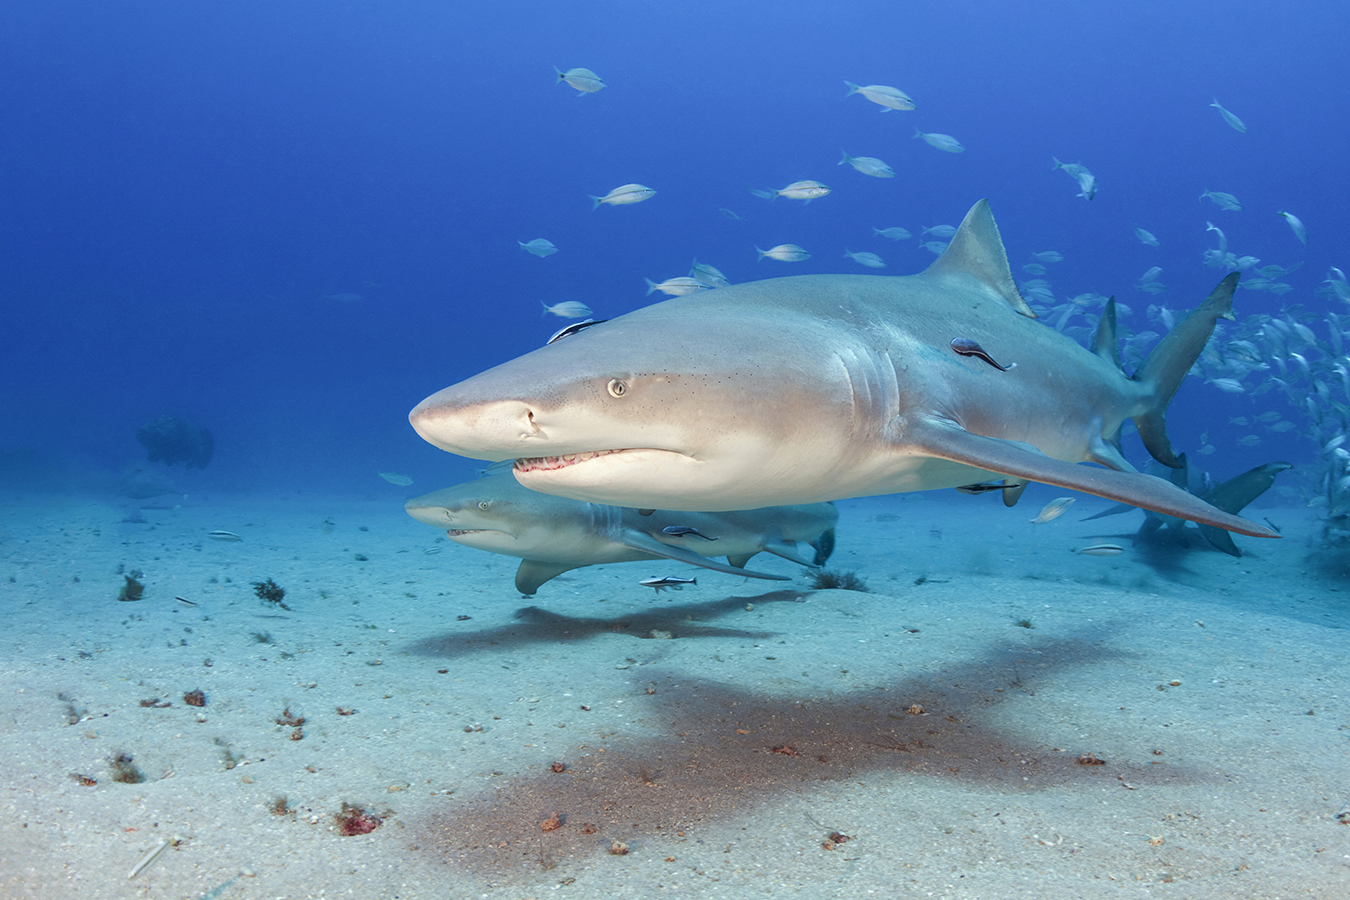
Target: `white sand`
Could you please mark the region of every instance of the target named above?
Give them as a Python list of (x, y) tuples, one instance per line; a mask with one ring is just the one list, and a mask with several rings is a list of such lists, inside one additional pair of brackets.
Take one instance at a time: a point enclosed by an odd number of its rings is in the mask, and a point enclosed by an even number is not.
[[(1317, 519), (1306, 510), (1257, 510), (1285, 528), (1282, 542), (1237, 538), (1249, 555), (1233, 560), (1194, 539), (1194, 550), (1135, 550), (1101, 559), (1068, 551), (1137, 528), (1140, 513), (1083, 523), (1103, 502), (1084, 497), (1066, 517), (1033, 529), (1028, 520), (1053, 493), (1030, 494), (1017, 509), (950, 493), (843, 503), (834, 568), (858, 572), (874, 592), (810, 591), (800, 576), (786, 588), (663, 563), (598, 566), (561, 576), (524, 601), (511, 586), (516, 561), (455, 546), (403, 514), (398, 488), (361, 500), (318, 496), (193, 498), (178, 509), (145, 510), (146, 524), (123, 524), (120, 505), (73, 497), (16, 499), (0, 515), (3, 815), (0, 819), (0, 896), (8, 898), (197, 898), (241, 872), (220, 898), (674, 897), (1341, 897), (1350, 889), (1350, 827), (1335, 818), (1350, 800), (1350, 611), (1343, 560), (1316, 551)], [(372, 834), (339, 836), (333, 818), (347, 802), (384, 817)], [(698, 586), (658, 596), (635, 582), (651, 574), (698, 575)], [(119, 565), (145, 571), (143, 600), (118, 603)], [(286, 589), (287, 612), (261, 602), (249, 583), (271, 577)], [(116, 783), (109, 759), (129, 752), (147, 781)], [(126, 874), (146, 852), (181, 837), (133, 881)], [(305, 719), (302, 740), (274, 721), (286, 710)], [(753, 566), (796, 576), (796, 566), (762, 555)], [(241, 544), (206, 539), (212, 528), (241, 533)], [(186, 706), (184, 692), (200, 688), (208, 705)], [(268, 805), (284, 794), (293, 813), (276, 816)], [(835, 830), (852, 838), (828, 851), (821, 844)], [(539, 828), (556, 811), (562, 827)]]

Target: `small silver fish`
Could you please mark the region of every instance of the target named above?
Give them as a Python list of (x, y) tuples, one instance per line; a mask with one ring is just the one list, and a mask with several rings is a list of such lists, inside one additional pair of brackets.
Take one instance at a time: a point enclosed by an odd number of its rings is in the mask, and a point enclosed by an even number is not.
[(719, 208), (719, 212), (726, 218), (736, 221), (743, 221), (742, 217), (732, 210), (725, 208)]
[(673, 525), (662, 528), (663, 533), (672, 536), (679, 537), (693, 535), (708, 541), (714, 541), (719, 539), (716, 537), (709, 537), (703, 534), (696, 529), (690, 526), (685, 526)]
[(1050, 521), (1064, 514), (1077, 498), (1063, 497), (1051, 501), (1044, 506), (1037, 516), (1030, 521), (1035, 524), (1042, 524)]
[(870, 176), (882, 178), (890, 178), (895, 177), (895, 172), (890, 166), (880, 159), (872, 157), (852, 157), (846, 151), (842, 151), (843, 157), (837, 165), (848, 164), (861, 173)]
[(796, 199), (808, 201), (828, 195), (832, 191), (829, 187), (815, 180), (802, 180), (793, 183), (775, 192), (776, 196), (792, 199)]
[(915, 138), (920, 138), (934, 148), (950, 153), (964, 153), (965, 149), (958, 140), (949, 135), (936, 133), (924, 133), (916, 129)]
[(758, 261), (766, 257), (783, 262), (791, 262), (802, 261), (810, 257), (809, 253), (799, 246), (794, 244), (780, 244), (766, 251), (755, 248), (758, 254)]
[(1221, 390), (1228, 393), (1243, 393), (1245, 389), (1241, 382), (1233, 378), (1218, 378), (1214, 379), (1208, 379), (1208, 383), (1211, 383)]
[(845, 257), (850, 258), (861, 265), (872, 268), (882, 268), (887, 265), (877, 254), (865, 251), (861, 252), (852, 252), (846, 249), (844, 253)]
[(941, 255), (947, 248), (949, 242), (943, 241), (929, 241), (921, 244), (922, 248), (937, 255)]
[(640, 585), (654, 588), (657, 594), (666, 589), (681, 590), (685, 584), (696, 584), (696, 578), (684, 578), (676, 576), (662, 576), (643, 579), (639, 582)]
[(1280, 211), (1277, 214), (1286, 220), (1296, 237), (1305, 245), (1307, 244), (1307, 236), (1306, 229), (1302, 222), (1294, 215), (1286, 211)]
[(645, 279), (648, 288), (647, 295), (660, 291), (670, 296), (682, 296), (709, 289), (709, 285), (705, 284), (694, 277), (686, 276), (679, 276), (657, 283), (649, 279)]
[(555, 66), (554, 69), (557, 76), (557, 83), (565, 83), (577, 90), (583, 95), (597, 92), (605, 88), (605, 84), (597, 74), (587, 68), (581, 67), (575, 67), (564, 72)]
[(635, 204), (651, 198), (657, 193), (654, 189), (635, 183), (629, 183), (615, 188), (602, 197), (589, 195), (593, 202), (592, 210), (603, 204), (614, 206)]
[(690, 276), (702, 284), (710, 288), (716, 288), (729, 286), (730, 282), (722, 272), (714, 266), (699, 263), (695, 258), (691, 265)]
[(225, 530), (215, 530), (208, 533), (207, 537), (214, 540), (225, 542), (238, 542), (244, 540), (241, 536), (233, 532)]
[(537, 238), (527, 242), (518, 242), (521, 248), (533, 255), (543, 258), (558, 252), (558, 248), (551, 242), (546, 239), (541, 238)]
[(1198, 198), (1202, 200), (1207, 198), (1224, 210), (1233, 211), (1241, 211), (1243, 207), (1236, 197), (1230, 193), (1220, 192), (1216, 192), (1207, 190)]
[(379, 477), (394, 485), (403, 486), (411, 485), (414, 481), (411, 477), (397, 473), (387, 472), (378, 472)]
[(903, 111), (908, 111), (916, 108), (914, 101), (900, 89), (891, 86), (881, 85), (860, 86), (849, 81), (844, 81), (849, 90), (846, 96), (859, 94), (868, 100), (884, 107), (883, 112), (892, 110)]
[(941, 224), (928, 227), (922, 228), (922, 234), (931, 235), (936, 238), (949, 241), (956, 233), (957, 228), (953, 226), (945, 224)]
[(891, 227), (883, 229), (878, 229), (874, 227), (874, 234), (895, 241), (911, 238), (911, 232), (904, 228), (900, 227)]
[(1056, 263), (1063, 260), (1063, 255), (1056, 251), (1044, 251), (1031, 254), (1035, 259), (1043, 263)]
[(1076, 552), (1081, 555), (1100, 556), (1115, 556), (1124, 553), (1124, 548), (1119, 545), (1110, 543), (1102, 543), (1079, 549)]
[(565, 301), (549, 306), (545, 301), (540, 301), (543, 308), (543, 314), (550, 314), (564, 318), (581, 318), (590, 316), (594, 313), (587, 305), (578, 301)]
[(197, 603), (184, 597), (180, 596), (175, 596), (175, 600), (180, 603), (186, 606), (191, 607), (196, 607), (199, 605)]
[(1137, 238), (1145, 245), (1155, 247), (1159, 246), (1158, 239), (1150, 232), (1140, 227), (1135, 226), (1134, 231)]
[(1216, 98), (1209, 106), (1217, 109), (1226, 123), (1235, 130), (1242, 133), (1247, 133), (1247, 128), (1240, 118), (1220, 105)]

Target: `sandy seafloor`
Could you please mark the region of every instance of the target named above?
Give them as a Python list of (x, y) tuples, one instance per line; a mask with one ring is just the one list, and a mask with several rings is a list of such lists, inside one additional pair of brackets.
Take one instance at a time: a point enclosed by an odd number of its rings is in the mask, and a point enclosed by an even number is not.
[[(1235, 560), (1194, 539), (1192, 548), (1130, 548), (1118, 557), (1075, 556), (1071, 549), (1134, 532), (1142, 514), (1081, 522), (1107, 502), (1083, 496), (1065, 517), (1033, 528), (1028, 519), (1058, 491), (1033, 489), (1016, 509), (948, 492), (843, 502), (833, 568), (858, 572), (873, 592), (813, 591), (793, 564), (761, 555), (750, 566), (795, 577), (784, 583), (745, 580), (668, 563), (607, 565), (564, 574), (525, 600), (511, 586), (516, 561), (457, 546), (402, 513), (401, 499), (442, 485), (420, 485), (362, 496), (192, 496), (145, 511), (140, 525), (115, 498), (13, 495), (0, 513), (3, 813), (0, 817), (0, 897), (18, 898), (198, 898), (240, 873), (219, 898), (1067, 897), (1346, 897), (1350, 886), (1350, 584), (1345, 558), (1318, 549), (1319, 521), (1308, 509), (1248, 509), (1283, 528), (1281, 542), (1237, 537), (1247, 556)], [(333, 818), (347, 802), (383, 817), (372, 834), (340, 836)], [(698, 575), (698, 586), (659, 596), (636, 581), (651, 574)], [(119, 603), (120, 567), (145, 571), (143, 600)], [(288, 611), (267, 606), (250, 585), (269, 577), (285, 588)], [(129, 753), (147, 781), (116, 783), (110, 759)], [(178, 840), (134, 880), (127, 872), (164, 838)], [(208, 540), (212, 528), (239, 532), (241, 543)], [(277, 717), (305, 717), (300, 741)], [(204, 708), (183, 703), (192, 689), (206, 693)], [(825, 849), (831, 831), (852, 839)]]

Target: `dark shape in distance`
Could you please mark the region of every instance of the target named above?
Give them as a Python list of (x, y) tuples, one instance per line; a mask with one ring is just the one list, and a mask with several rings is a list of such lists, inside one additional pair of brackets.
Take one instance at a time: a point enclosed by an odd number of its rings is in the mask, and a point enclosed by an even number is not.
[(162, 462), (168, 465), (181, 463), (187, 468), (204, 469), (211, 461), (214, 450), (214, 440), (209, 430), (177, 417), (165, 416), (139, 427), (136, 434), (137, 440), (145, 448), (149, 462)]

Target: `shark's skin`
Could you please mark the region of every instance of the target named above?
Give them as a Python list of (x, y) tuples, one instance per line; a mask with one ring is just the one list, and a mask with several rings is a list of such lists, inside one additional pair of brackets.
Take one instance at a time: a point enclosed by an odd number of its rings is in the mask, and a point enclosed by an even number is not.
[[(804, 566), (819, 566), (832, 550), (837, 512), (831, 503), (719, 513), (654, 511), (642, 516), (639, 511), (541, 494), (521, 487), (509, 473), (500, 473), (415, 498), (405, 503), (405, 510), (416, 520), (447, 530), (447, 537), (456, 543), (522, 559), (515, 585), (522, 594), (533, 595), (543, 583), (563, 572), (590, 565), (643, 560), (670, 559), (729, 574), (772, 580), (788, 580), (783, 576), (747, 571), (743, 567), (757, 552), (770, 552)], [(796, 541), (807, 541), (817, 550), (814, 562), (797, 555)], [(668, 526), (692, 526), (700, 535), (669, 535), (662, 530)], [(728, 556), (729, 566), (713, 561), (708, 555)]]
[[(1109, 303), (1091, 351), (1035, 321), (1013, 282), (1003, 245), (986, 200), (971, 209), (941, 258), (914, 276), (798, 276), (750, 282), (662, 302), (593, 326), (434, 394), (410, 412), (411, 424), (424, 439), (455, 454), (493, 460), (515, 459), (519, 482), (540, 492), (624, 506), (695, 510), (749, 508), (951, 487), (1005, 477), (1057, 485), (1262, 538), (1279, 536), (1262, 525), (1223, 512), (1161, 479), (1135, 472), (1117, 448), (1121, 424), (1132, 417), (1150, 453), (1168, 465), (1177, 465), (1166, 435), (1165, 409), (1221, 316), (1229, 319), (1236, 274), (1225, 279), (1199, 309), (1177, 324), (1131, 378), (1120, 371), (1115, 339), (1114, 305)], [(974, 342), (1009, 371), (953, 349)]]
[[(1261, 465), (1217, 485), (1213, 483), (1208, 473), (1188, 464), (1185, 454), (1179, 454), (1178, 458), (1182, 466), (1167, 473), (1173, 483), (1226, 512), (1237, 514), (1271, 487), (1277, 474), (1293, 467), (1289, 462), (1277, 461)], [(1134, 537), (1135, 543), (1148, 539), (1165, 526), (1182, 541), (1187, 541), (1185, 520), (1144, 509), (1145, 521)], [(1227, 531), (1200, 524), (1199, 532), (1215, 548), (1234, 557), (1241, 557), (1242, 553)], [(1086, 521), (1132, 511), (1135, 507), (1128, 504), (1118, 504), (1084, 519)], [(1155, 463), (1149, 468), (1164, 468)]]

